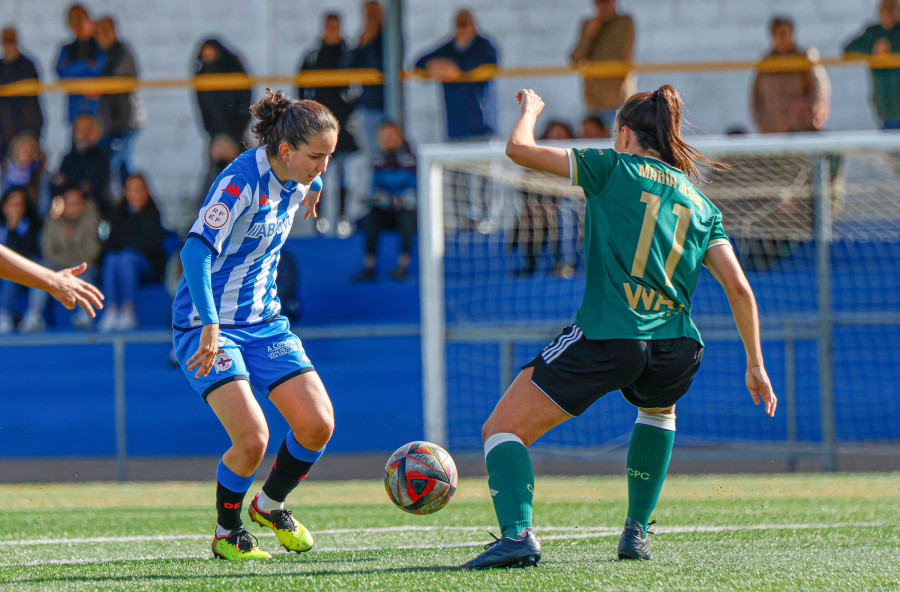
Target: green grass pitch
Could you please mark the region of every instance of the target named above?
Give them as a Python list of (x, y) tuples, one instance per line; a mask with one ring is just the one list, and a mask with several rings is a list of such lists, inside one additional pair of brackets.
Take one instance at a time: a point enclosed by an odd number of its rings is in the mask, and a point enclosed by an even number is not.
[(453, 590), (569, 591), (574, 590), (749, 590), (900, 590), (900, 474), (869, 474), (730, 476), (673, 476), (668, 479), (654, 518), (658, 521), (651, 539), (653, 562), (616, 562), (615, 548), (626, 510), (625, 478), (537, 478), (534, 523), (545, 552), (540, 566), (532, 569), (461, 572), (455, 567), (477, 554), (497, 529), (485, 479), (462, 480), (456, 496), (446, 508), (431, 516), (404, 515), (389, 502), (380, 482), (304, 482), (288, 499), (297, 517), (316, 535), (316, 549), (302, 556), (282, 552), (273, 535), (243, 519), (262, 547), (275, 555), (269, 562), (229, 563), (212, 559), (209, 547), (214, 516), (212, 483), (163, 483), (0, 485), (0, 590), (273, 590)]

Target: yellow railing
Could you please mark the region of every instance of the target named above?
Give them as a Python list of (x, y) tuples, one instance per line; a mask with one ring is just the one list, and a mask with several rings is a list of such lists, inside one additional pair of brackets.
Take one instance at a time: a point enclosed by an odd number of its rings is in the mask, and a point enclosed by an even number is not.
[[(244, 74), (208, 74), (186, 79), (142, 79), (127, 77), (76, 79), (65, 79), (52, 83), (41, 83), (35, 80), (26, 80), (0, 86), (0, 96), (31, 96), (48, 93), (93, 94), (123, 93), (143, 89), (191, 88), (195, 90), (219, 90), (244, 89), (256, 86), (292, 86), (309, 87), (382, 84), (384, 80), (382, 73), (373, 69), (343, 69), (304, 72), (289, 76), (251, 76)], [(620, 77), (632, 72), (638, 74), (674, 72), (697, 72), (739, 70), (774, 71), (780, 72), (808, 70), (812, 65), (804, 57), (742, 61), (695, 62), (687, 63), (655, 63), (641, 64), (618, 61), (593, 62), (577, 65), (541, 67), (508, 67), (482, 66), (460, 75), (459, 82), (480, 81), (503, 77), (527, 78), (572, 75), (595, 77)], [(873, 69), (900, 68), (900, 53), (880, 56), (855, 55), (835, 58), (823, 58), (817, 63), (827, 67), (867, 66)], [(426, 80), (431, 78), (424, 70), (408, 70), (400, 72), (401, 80)]]

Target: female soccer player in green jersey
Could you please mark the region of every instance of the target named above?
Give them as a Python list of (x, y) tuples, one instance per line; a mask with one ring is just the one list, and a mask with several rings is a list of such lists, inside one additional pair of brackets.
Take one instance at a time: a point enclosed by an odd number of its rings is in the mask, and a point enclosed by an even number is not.
[(639, 410), (627, 453), (629, 508), (618, 550), (619, 559), (651, 559), (645, 530), (666, 476), (674, 439), (676, 401), (686, 393), (700, 364), (704, 344), (691, 319), (691, 296), (704, 263), (726, 292), (747, 356), (746, 385), (756, 405), (762, 398), (766, 414), (774, 416), (777, 400), (762, 362), (756, 301), (722, 227), (722, 214), (688, 179), (698, 176), (698, 167), (719, 165), (686, 144), (681, 137), (682, 100), (674, 88), (666, 85), (653, 92), (636, 93), (625, 102), (616, 119), (614, 150), (573, 150), (535, 145), (534, 127), (545, 102), (531, 90), (519, 91), (520, 115), (510, 134), (505, 153), (519, 165), (560, 176), (583, 188), (586, 199), (584, 234), (586, 289), (574, 322), (522, 369), (482, 427), (490, 490), (503, 535), (462, 568), (529, 566), (539, 562), (542, 549), (531, 528), (534, 471), (526, 448), (552, 428), (585, 411), (597, 398), (617, 389)]

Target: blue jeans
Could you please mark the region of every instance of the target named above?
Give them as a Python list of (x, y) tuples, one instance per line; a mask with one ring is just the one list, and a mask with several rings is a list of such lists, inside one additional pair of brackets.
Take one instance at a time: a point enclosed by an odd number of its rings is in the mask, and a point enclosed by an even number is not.
[(150, 280), (151, 268), (149, 261), (145, 255), (134, 249), (127, 248), (122, 250), (108, 252), (104, 258), (102, 268), (102, 285), (107, 301), (114, 306), (118, 306), (135, 303), (137, 291), (140, 284)]
[(102, 138), (101, 145), (108, 155), (110, 163), (110, 179), (115, 197), (121, 196), (125, 180), (133, 170), (131, 164), (131, 157), (134, 143), (138, 130), (137, 129), (122, 133), (110, 134)]
[(18, 295), (23, 291), (28, 290), (28, 301), (26, 314), (31, 313), (42, 314), (46, 304), (48, 295), (47, 292), (34, 288), (28, 288), (7, 280), (0, 280), (0, 313), (4, 313), (12, 315), (17, 309), (16, 302)]

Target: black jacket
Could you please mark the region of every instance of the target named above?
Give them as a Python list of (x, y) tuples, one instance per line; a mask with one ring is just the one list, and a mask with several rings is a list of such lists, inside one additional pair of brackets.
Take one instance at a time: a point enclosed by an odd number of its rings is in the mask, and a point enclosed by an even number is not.
[(94, 146), (81, 153), (74, 148), (63, 158), (59, 172), (63, 178), (59, 184), (51, 189), (56, 194), (67, 186), (74, 185), (81, 187), (86, 198), (94, 202), (103, 218), (109, 217), (111, 209), (109, 199), (110, 163), (104, 151), (99, 146)]
[[(43, 126), (43, 113), (37, 96), (7, 96), (0, 98), (0, 158), (5, 149), (16, 135), (25, 132), (31, 133), (38, 140)], [(22, 54), (17, 59), (10, 62), (0, 61), (0, 85), (7, 84), (23, 80), (37, 80), (38, 76), (34, 63)]]
[(110, 234), (104, 246), (104, 252), (123, 250), (127, 248), (134, 249), (145, 255), (150, 263), (154, 281), (160, 281), (166, 264), (166, 257), (163, 245), (165, 231), (161, 222), (160, 214), (152, 199), (139, 211), (133, 212), (124, 198), (115, 208), (110, 225)]
[[(243, 135), (250, 119), (251, 89), (233, 90), (199, 91), (196, 94), (198, 104), (204, 126), (211, 139), (220, 134), (224, 134), (233, 138), (239, 146), (243, 146)], [(208, 39), (201, 43), (201, 48), (209, 43), (218, 49), (218, 58), (209, 64), (201, 61), (199, 49), (194, 66), (196, 75), (209, 74), (246, 73), (239, 57), (230, 51), (216, 39)]]
[[(330, 109), (338, 121), (341, 128), (335, 152), (340, 154), (355, 152), (358, 147), (353, 137), (346, 129), (346, 123), (355, 106), (355, 101), (349, 86), (337, 86), (335, 87), (317, 87), (299, 88), (298, 93), (300, 97), (317, 101)], [(336, 70), (344, 67), (349, 58), (349, 51), (345, 43), (342, 41), (336, 44), (328, 44), (323, 42), (305, 57), (300, 67), (300, 71), (309, 70)]]

